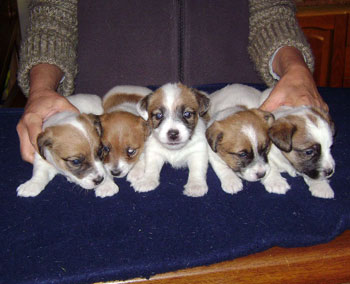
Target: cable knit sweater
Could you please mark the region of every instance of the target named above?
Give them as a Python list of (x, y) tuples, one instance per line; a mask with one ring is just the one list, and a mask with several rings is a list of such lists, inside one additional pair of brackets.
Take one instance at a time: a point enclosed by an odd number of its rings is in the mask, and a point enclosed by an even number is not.
[[(41, 63), (56, 64), (64, 73), (65, 77), (59, 85), (58, 92), (66, 96), (71, 94), (74, 90), (74, 81), (78, 71), (77, 60), (78, 26), (77, 13), (78, 0), (32, 0), (30, 7), (30, 23), (26, 37), (22, 42), (20, 56), (20, 63), (18, 77), (19, 84), (25, 94), (29, 93), (29, 71), (35, 65)], [(269, 72), (269, 61), (276, 50), (283, 46), (294, 46), (301, 51), (309, 68), (313, 71), (313, 58), (311, 50), (295, 18), (295, 7), (293, 1), (283, 0), (249, 0), (249, 7), (249, 39), (248, 52), (258, 72), (266, 84), (272, 86), (277, 82)]]

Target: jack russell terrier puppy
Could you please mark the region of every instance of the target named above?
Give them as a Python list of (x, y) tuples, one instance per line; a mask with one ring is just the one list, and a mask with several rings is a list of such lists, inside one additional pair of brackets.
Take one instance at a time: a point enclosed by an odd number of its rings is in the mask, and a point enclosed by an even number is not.
[(270, 168), (267, 157), (271, 144), (268, 134), (268, 130), (275, 119), (271, 113), (256, 109), (260, 104), (261, 96), (261, 92), (256, 89), (249, 86), (238, 84), (233, 84), (225, 87), (217, 91), (210, 95), (211, 105), (209, 112), (210, 119), (206, 133), (209, 146), (209, 161), (221, 182), (222, 189), (229, 194), (233, 194), (242, 190), (242, 179), (254, 182), (262, 179), (268, 172)]
[[(333, 143), (333, 137), (335, 133), (334, 125), (328, 113), (316, 108), (307, 106), (301, 106), (299, 107), (281, 107), (273, 112), (276, 119), (269, 131), (269, 136), (273, 143), (271, 150), (268, 157), (271, 165), (271, 171), (265, 178), (263, 182), (267, 191), (273, 193), (284, 194), (291, 188), (285, 179), (279, 173), (286, 172), (291, 176), (301, 175), (308, 186), (310, 191), (313, 196), (321, 198), (334, 198), (334, 193), (329, 184), (329, 178), (333, 175), (335, 168), (335, 162), (331, 154), (331, 147)], [(262, 95), (262, 102), (269, 96), (271, 89), (266, 89)]]
[(142, 154), (143, 152), (145, 140), (149, 136), (150, 132), (147, 122), (138, 114), (137, 103), (144, 97), (153, 91), (145, 87), (133, 86), (116, 86), (106, 93), (103, 99), (104, 114), (100, 118), (103, 131), (101, 138), (104, 153), (103, 157), (104, 165), (108, 173), (117, 178), (123, 177), (127, 175)]
[(32, 178), (17, 188), (17, 195), (23, 197), (33, 197), (38, 195), (54, 177), (55, 175), (60, 174), (64, 175), (68, 181), (76, 183), (85, 189), (95, 189), (95, 196), (102, 197), (111, 196), (118, 192), (118, 188), (106, 173), (102, 162), (98, 156), (100, 145), (101, 126), (97, 115), (103, 112), (101, 99), (95, 95), (79, 94), (66, 98), (82, 113), (68, 112), (63, 112), (52, 115), (43, 123), (43, 131), (38, 135), (37, 142), (40, 153), (35, 153)]
[(187, 87), (180, 83), (168, 83), (159, 88), (155, 91), (141, 100), (138, 104), (138, 110), (140, 115), (149, 122), (151, 129), (151, 134), (147, 140), (144, 151), (144, 159), (141, 159), (130, 172), (127, 178), (137, 192), (145, 192), (153, 190), (159, 185), (159, 180), (160, 172), (165, 162), (169, 163), (176, 168), (188, 166), (189, 170), (188, 182), (185, 186), (184, 194), (192, 197), (197, 197), (205, 195), (208, 189), (206, 181), (206, 175), (208, 163), (207, 145), (205, 137), (206, 124), (203, 118), (207, 111), (209, 106), (209, 97), (204, 93)]

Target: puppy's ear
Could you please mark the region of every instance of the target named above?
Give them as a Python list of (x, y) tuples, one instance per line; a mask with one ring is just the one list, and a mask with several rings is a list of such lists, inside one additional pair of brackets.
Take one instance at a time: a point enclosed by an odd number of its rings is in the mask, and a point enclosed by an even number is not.
[(152, 94), (153, 93), (151, 93), (144, 97), (138, 102), (136, 107), (139, 114), (143, 119), (147, 121), (148, 119), (148, 110), (149, 100)]
[(207, 112), (209, 108), (210, 104), (210, 99), (207, 94), (196, 89), (191, 89), (194, 94), (195, 94), (197, 101), (199, 105), (199, 114), (200, 116), (204, 116)]
[(267, 125), (270, 127), (271, 127), (275, 120), (275, 118), (273, 114), (269, 112), (258, 109), (254, 109), (253, 111), (265, 121), (266, 121)]
[(87, 117), (87, 118), (91, 123), (95, 129), (99, 137), (102, 137), (103, 133), (103, 128), (101, 122), (100, 116), (99, 115), (89, 114), (82, 114), (82, 115)]
[(292, 138), (296, 130), (296, 126), (284, 118), (279, 119), (273, 123), (272, 127), (269, 129), (268, 133), (269, 137), (274, 144), (281, 150), (285, 152), (290, 152), (292, 149)]
[(214, 122), (206, 131), (206, 136), (208, 143), (212, 150), (216, 153), (218, 149), (218, 145), (222, 140), (224, 135), (220, 128), (216, 122)]
[(45, 131), (40, 133), (37, 138), (37, 143), (40, 156), (44, 159), (46, 159), (45, 153), (45, 149), (48, 148), (52, 148), (53, 143), (52, 136), (52, 132), (48, 127)]

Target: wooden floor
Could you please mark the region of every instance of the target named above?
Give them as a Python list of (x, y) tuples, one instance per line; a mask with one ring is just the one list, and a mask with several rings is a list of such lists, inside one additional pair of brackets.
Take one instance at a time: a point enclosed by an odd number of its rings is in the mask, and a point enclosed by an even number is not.
[(174, 272), (156, 275), (149, 280), (141, 279), (135, 279), (127, 281), (117, 281), (108, 283), (145, 283), (149, 284), (153, 283), (160, 284), (206, 284), (210, 283), (221, 284), (251, 283), (258, 284), (262, 283), (267, 284), (282, 283), (333, 284), (350, 282), (350, 231), (346, 231), (334, 240), (328, 243), (310, 247), (296, 248), (283, 248), (275, 247), (260, 253), (208, 266), (182, 270)]

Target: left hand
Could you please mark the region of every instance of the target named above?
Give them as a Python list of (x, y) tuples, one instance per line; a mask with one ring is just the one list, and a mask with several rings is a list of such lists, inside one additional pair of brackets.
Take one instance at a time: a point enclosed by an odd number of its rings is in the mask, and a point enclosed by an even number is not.
[(286, 46), (280, 49), (275, 56), (273, 63), (273, 69), (280, 77), (280, 79), (271, 92), (269, 96), (260, 108), (266, 111), (273, 111), (281, 106), (295, 106), (306, 105), (320, 108), (327, 112), (330, 110), (322, 98), (318, 91), (311, 72), (306, 64), (302, 55), (299, 50), (293, 47)]

